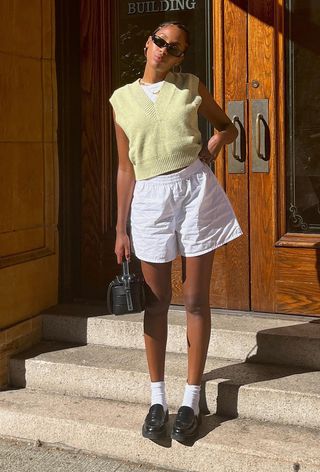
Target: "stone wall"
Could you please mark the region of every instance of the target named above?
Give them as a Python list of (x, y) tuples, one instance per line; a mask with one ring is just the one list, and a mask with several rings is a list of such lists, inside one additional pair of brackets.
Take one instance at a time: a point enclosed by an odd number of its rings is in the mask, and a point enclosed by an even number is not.
[(43, 309), (56, 303), (58, 290), (58, 235), (57, 231), (58, 211), (57, 109), (55, 50), (55, 21), (54, 0), (0, 0), (0, 101), (1, 105), (0, 124), (0, 338), (6, 338), (6, 333), (1, 331), (36, 315)]

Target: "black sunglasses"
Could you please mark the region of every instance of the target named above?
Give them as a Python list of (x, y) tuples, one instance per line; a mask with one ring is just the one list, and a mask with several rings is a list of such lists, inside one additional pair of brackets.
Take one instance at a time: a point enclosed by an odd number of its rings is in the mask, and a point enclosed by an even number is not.
[(161, 48), (165, 47), (170, 55), (174, 56), (175, 57), (180, 57), (184, 54), (176, 45), (168, 43), (162, 38), (159, 36), (155, 34), (153, 34), (152, 37), (152, 41), (160, 48)]

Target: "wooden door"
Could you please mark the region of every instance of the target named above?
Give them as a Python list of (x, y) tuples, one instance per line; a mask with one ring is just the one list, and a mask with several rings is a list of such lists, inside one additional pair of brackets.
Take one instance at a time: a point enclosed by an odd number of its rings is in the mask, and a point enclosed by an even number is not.
[[(236, 155), (241, 147), (229, 148), (221, 174), (225, 180), (226, 190), (241, 221), (248, 224), (244, 228), (248, 243), (250, 293), (249, 304), (251, 310), (256, 311), (311, 314), (320, 314), (319, 263), (320, 221), (319, 214), (320, 185), (318, 160), (320, 128), (318, 91), (319, 47), (316, 40), (320, 24), (320, 7), (318, 2), (294, 0), (280, 1), (227, 0), (223, 2), (216, 2), (216, 27), (220, 34), (220, 40), (217, 44), (222, 56), (218, 76), (220, 87), (216, 87), (217, 98), (225, 97), (225, 110), (235, 116), (232, 106), (236, 102), (243, 102), (243, 115), (238, 126), (243, 128), (242, 139), (243, 156), (242, 169), (233, 173), (232, 149)], [(227, 258), (225, 268), (229, 272), (231, 262), (235, 277), (241, 280), (243, 273), (235, 265), (233, 260)], [(235, 287), (234, 298), (238, 294)]]

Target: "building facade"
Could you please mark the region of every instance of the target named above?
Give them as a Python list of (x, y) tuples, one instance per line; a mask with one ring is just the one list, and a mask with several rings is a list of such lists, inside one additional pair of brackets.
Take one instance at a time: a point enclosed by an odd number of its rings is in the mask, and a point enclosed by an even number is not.
[[(259, 312), (320, 315), (320, 202), (320, 174), (319, 159), (320, 139), (319, 48), (317, 39), (320, 28), (320, 8), (318, 0), (157, 0), (153, 1), (69, 0), (35, 0), (27, 1), (1, 2), (0, 94), (2, 106), (0, 133), (1, 145), (0, 278), (0, 381), (4, 386), (9, 356), (37, 341), (41, 335), (39, 311), (60, 301), (87, 299), (103, 300), (107, 284), (118, 270), (114, 254), (116, 211), (116, 153), (109, 97), (115, 88), (140, 76), (144, 66), (143, 46), (150, 32), (162, 21), (179, 18), (191, 31), (192, 45), (183, 64), (183, 71), (195, 73), (205, 82), (217, 101), (238, 127), (239, 133), (236, 143), (227, 147), (217, 160), (213, 170), (230, 198), (244, 233), (242, 237), (218, 249), (215, 255), (210, 296), (211, 307)], [(181, 304), (181, 264), (178, 258), (173, 265), (173, 304)], [(212, 131), (206, 122), (199, 124), (205, 141)]]

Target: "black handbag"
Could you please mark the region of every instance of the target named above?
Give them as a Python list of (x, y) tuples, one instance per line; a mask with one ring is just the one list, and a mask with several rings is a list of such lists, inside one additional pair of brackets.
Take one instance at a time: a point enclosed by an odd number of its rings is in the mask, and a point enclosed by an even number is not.
[(142, 275), (129, 272), (129, 264), (127, 260), (122, 262), (122, 274), (117, 276), (108, 286), (107, 295), (107, 307), (109, 312), (115, 315), (119, 315), (142, 312), (145, 307), (145, 300), (144, 281)]

